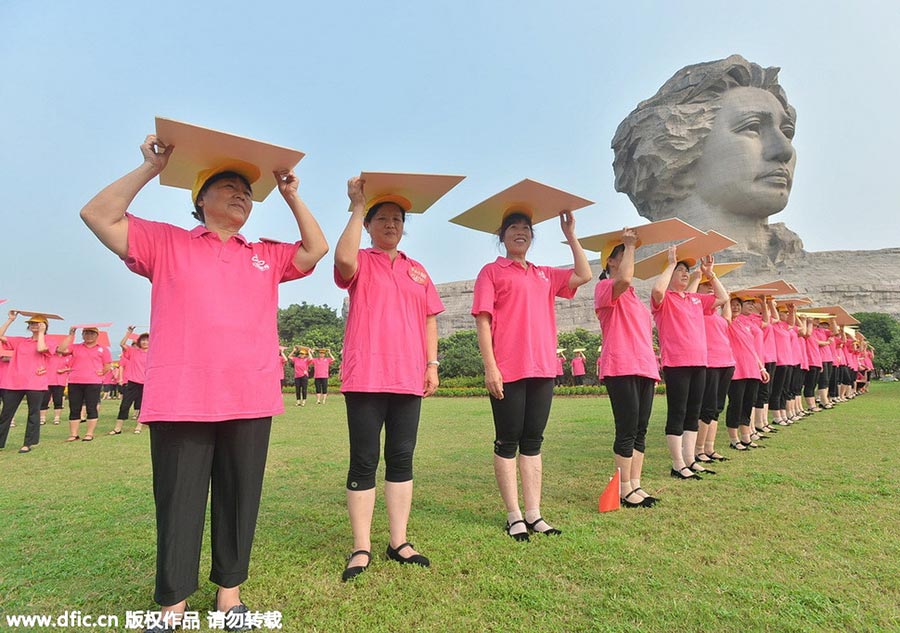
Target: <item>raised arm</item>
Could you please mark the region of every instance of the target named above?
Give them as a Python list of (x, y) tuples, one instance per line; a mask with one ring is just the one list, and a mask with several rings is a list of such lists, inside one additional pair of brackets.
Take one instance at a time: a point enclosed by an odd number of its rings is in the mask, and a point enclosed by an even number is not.
[(0, 341), (6, 342), (7, 338), (6, 333), (10, 325), (17, 319), (18, 313), (16, 310), (10, 310), (8, 313), (8, 318), (4, 324), (0, 328)]
[(129, 339), (130, 341), (130, 335), (134, 332), (135, 326), (133, 325), (129, 325), (125, 334), (119, 343), (120, 347), (123, 351), (127, 350)]
[(593, 275), (588, 262), (586, 254), (575, 236), (575, 220), (573, 214), (568, 211), (563, 211), (559, 214), (562, 231), (572, 251), (574, 263), (574, 273), (570, 276), (568, 284), (569, 289), (574, 289), (586, 283), (591, 280)]
[(57, 351), (64, 355), (71, 354), (69, 348), (73, 342), (76, 330), (76, 327), (71, 327), (66, 337), (61, 340), (57, 348)]
[(728, 292), (718, 278), (713, 269), (714, 263), (714, 256), (710, 255), (702, 258), (701, 263), (700, 270), (710, 281), (716, 297), (715, 307), (723, 306), (729, 302)]
[(634, 262), (637, 239), (636, 231), (626, 226), (623, 230), (622, 238), (624, 249), (621, 259), (615, 273), (612, 277), (613, 283), (613, 299), (616, 299), (630, 287), (632, 283), (634, 271)]
[(358, 254), (365, 215), (364, 181), (358, 177), (353, 177), (348, 180), (347, 186), (348, 196), (351, 202), (351, 216), (337, 244), (335, 252), (335, 266), (342, 279), (349, 280), (353, 278), (356, 273), (358, 265)]
[(677, 264), (677, 247), (673, 245), (668, 248), (668, 265), (657, 279), (651, 291), (652, 302), (657, 305), (661, 304), (665, 296), (666, 291), (668, 287)]
[(491, 327), (492, 320), (491, 315), (485, 312), (480, 312), (476, 317), (476, 325), (479, 348), (482, 356), (485, 373), (485, 384), (491, 395), (498, 399), (503, 399), (503, 379), (494, 355)]
[(160, 143), (156, 136), (151, 134), (146, 137), (140, 148), (145, 161), (136, 169), (117, 180), (105, 188), (87, 203), (79, 214), (81, 218), (104, 245), (123, 259), (127, 256), (128, 238), (128, 222), (125, 212), (139, 191), (165, 168), (174, 146), (166, 147)]
[(325, 255), (329, 249), (326, 239), (318, 223), (298, 193), (299, 179), (292, 170), (273, 172), (279, 190), (292, 212), (296, 221), (302, 242), (293, 260), (294, 266), (303, 273), (312, 269)]
[(49, 347), (46, 343), (45, 336), (47, 325), (46, 323), (38, 323), (38, 334), (36, 346), (36, 351), (39, 353), (49, 353)]

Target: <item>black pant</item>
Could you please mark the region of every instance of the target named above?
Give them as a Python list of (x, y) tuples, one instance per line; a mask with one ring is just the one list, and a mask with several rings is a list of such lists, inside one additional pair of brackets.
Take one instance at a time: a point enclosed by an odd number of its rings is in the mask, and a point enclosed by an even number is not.
[(728, 393), (728, 405), (726, 413), (726, 428), (736, 429), (740, 426), (749, 426), (752, 410), (756, 401), (757, 391), (762, 382), (757, 379), (737, 379), (730, 382)]
[(132, 381), (128, 381), (125, 386), (123, 397), (118, 413), (117, 420), (127, 420), (131, 406), (133, 405), (136, 411), (140, 411), (142, 403), (143, 383), (137, 383)]
[(399, 483), (413, 480), (413, 455), (416, 444), (422, 396), (406, 394), (346, 392), (344, 396), (348, 422), (350, 453), (350, 461), (346, 485), (348, 490), (359, 491), (375, 488), (375, 477), (379, 461), (381, 428), (385, 429), (384, 455), (386, 464), (385, 481)]
[(769, 381), (764, 384), (761, 380), (757, 390), (756, 400), (754, 404), (754, 408), (763, 409), (769, 402), (772, 382), (774, 381), (776, 369), (776, 362), (767, 362), (765, 366), (766, 371), (769, 376)]
[(712, 421), (718, 420), (720, 414), (725, 408), (726, 398), (735, 367), (726, 367), (706, 368), (706, 381), (700, 415), (700, 420), (708, 424)]
[(574, 377), (575, 385), (578, 386), (582, 386), (584, 383), (584, 375), (577, 375), (575, 376)]
[(613, 448), (615, 454), (624, 457), (632, 457), (634, 451), (645, 452), (645, 439), (652, 408), (655, 385), (654, 379), (641, 376), (608, 376), (602, 379), (608, 394), (614, 417), (616, 433)]
[(500, 400), (490, 396), (495, 432), (494, 453), (502, 458), (511, 459), (516, 456), (516, 449), (521, 455), (535, 456), (540, 454), (543, 438), (543, 432), (546, 427), (552, 402), (554, 378), (527, 378), (503, 384), (504, 399)]
[(770, 388), (769, 405), (771, 410), (781, 410), (785, 409), (784, 389), (785, 382), (788, 376), (789, 367), (784, 365), (777, 365), (770, 381)]
[(841, 366), (833, 365), (831, 374), (829, 378), (829, 393), (828, 391), (829, 398), (836, 398), (838, 395), (838, 390), (839, 378), (841, 371)]
[(70, 420), (80, 420), (81, 409), (84, 404), (86, 410), (87, 420), (98, 419), (98, 408), (102, 385), (98, 384), (92, 384), (70, 383), (68, 386), (69, 398)]
[(803, 396), (807, 398), (814, 398), (816, 387), (818, 383), (818, 379), (821, 368), (813, 366), (810, 366), (809, 370), (806, 372), (803, 390)]
[(297, 400), (307, 400), (308, 380), (308, 376), (303, 376), (301, 377), (295, 377), (294, 381), (296, 396)]
[(40, 406), (45, 392), (41, 390), (17, 390), (5, 389), (2, 398), (3, 405), (0, 415), (0, 448), (5, 447), (11, 423), (23, 398), (27, 400), (28, 414), (25, 435), (23, 446), (31, 446), (39, 443), (40, 431)]
[(685, 366), (683, 367), (663, 367), (664, 372), (668, 410), (665, 434), (669, 435), (682, 436), (684, 431), (698, 431), (699, 425), (699, 417), (703, 399), (706, 381), (706, 368), (702, 366)]
[(327, 394), (328, 380), (327, 378), (315, 378), (314, 381), (316, 394)]
[(63, 398), (65, 387), (61, 385), (50, 385), (44, 395), (41, 406), (41, 410), (48, 410), (51, 400), (52, 400), (55, 409), (62, 409), (63, 405)]
[(805, 379), (805, 375), (800, 365), (795, 365), (791, 367), (790, 376), (790, 384), (786, 385), (787, 389), (786, 395), (786, 399), (790, 400), (802, 394), (803, 386)]
[(833, 361), (823, 361), (822, 371), (819, 376), (818, 389), (829, 389), (831, 379), (833, 372)]
[(246, 581), (259, 506), (272, 418), (267, 418), (213, 422), (155, 422), (150, 424), (150, 441), (157, 528), (157, 562), (155, 600), (162, 605), (172, 605), (184, 600), (197, 589), (200, 556), (208, 493), (211, 487), (211, 513), (212, 567), (209, 580), (222, 587), (234, 587)]

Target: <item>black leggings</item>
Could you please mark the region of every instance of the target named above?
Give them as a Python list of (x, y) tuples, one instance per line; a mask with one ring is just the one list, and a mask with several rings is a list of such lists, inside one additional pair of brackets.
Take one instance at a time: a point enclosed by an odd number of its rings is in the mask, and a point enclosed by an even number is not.
[(328, 382), (328, 378), (315, 378), (314, 381), (316, 394), (327, 394)]
[(757, 392), (762, 382), (757, 379), (739, 379), (731, 381), (728, 393), (728, 407), (726, 413), (726, 427), (732, 429), (736, 429), (740, 426), (749, 426), (752, 410), (756, 401)]
[(817, 388), (821, 390), (830, 388), (829, 387), (833, 371), (833, 361), (823, 361), (822, 370), (819, 377)]
[(706, 368), (706, 381), (700, 415), (700, 420), (707, 424), (718, 419), (720, 414), (725, 408), (726, 398), (735, 368), (735, 366), (727, 367)]
[(777, 365), (770, 381), (770, 386), (769, 407), (773, 410), (782, 410), (785, 408), (784, 387), (788, 374), (789, 367), (785, 365)]
[(61, 385), (50, 385), (46, 393), (44, 401), (42, 404), (42, 410), (45, 410), (49, 408), (50, 401), (52, 400), (53, 404), (53, 408), (58, 410), (63, 408), (63, 399), (65, 387)]
[(703, 399), (706, 381), (706, 368), (702, 366), (684, 366), (682, 367), (663, 367), (664, 372), (668, 410), (665, 433), (669, 435), (682, 436), (684, 431), (698, 431), (699, 425), (699, 417)]
[(810, 367), (806, 374), (803, 390), (803, 396), (807, 398), (811, 398), (815, 396), (815, 392), (821, 368), (813, 366)]
[(347, 489), (353, 491), (369, 490), (375, 487), (375, 477), (379, 461), (381, 428), (385, 429), (384, 457), (386, 464), (385, 481), (399, 483), (413, 480), (413, 455), (416, 444), (422, 397), (407, 394), (347, 392), (344, 394), (348, 422), (350, 453), (350, 461), (346, 485)]
[(770, 397), (771, 385), (775, 378), (776, 364), (775, 362), (767, 362), (765, 366), (766, 371), (769, 376), (769, 381), (764, 384), (761, 380), (757, 392), (756, 399), (754, 404), (754, 408), (762, 409), (769, 403)]
[(544, 432), (549, 416), (553, 394), (554, 378), (526, 378), (513, 382), (503, 383), (504, 398), (499, 400), (490, 395), (495, 430), (494, 453), (500, 457), (510, 459), (515, 458), (517, 449), (520, 454), (526, 456), (540, 455)]
[(23, 446), (31, 446), (39, 443), (40, 431), (40, 406), (44, 391), (40, 390), (17, 390), (7, 389), (3, 391), (2, 401), (3, 405), (0, 417), (0, 448), (5, 447), (12, 420), (23, 398), (26, 399), (28, 411), (26, 428)]
[(786, 400), (790, 400), (802, 394), (805, 378), (804, 369), (803, 371), (799, 365), (793, 365), (790, 374), (791, 377), (789, 385), (786, 385)]
[(652, 407), (656, 381), (648, 377), (630, 375), (626, 376), (604, 377), (603, 382), (609, 396), (615, 423), (615, 440), (613, 446), (614, 453), (622, 457), (632, 457), (634, 451), (645, 453), (645, 438)]
[(119, 410), (117, 420), (127, 420), (130, 408), (133, 404), (135, 410), (140, 411), (142, 403), (143, 384), (130, 381), (128, 381), (125, 386), (123, 397)]
[(308, 376), (303, 376), (301, 377), (295, 377), (294, 381), (296, 396), (296, 400), (307, 400), (308, 382)]
[(87, 420), (98, 419), (98, 408), (102, 384), (94, 384), (70, 383), (68, 388), (69, 398), (70, 420), (80, 420), (81, 409), (84, 405), (86, 409)]
[(852, 386), (854, 383), (854, 376), (852, 371), (848, 365), (841, 366), (840, 384), (848, 386)]

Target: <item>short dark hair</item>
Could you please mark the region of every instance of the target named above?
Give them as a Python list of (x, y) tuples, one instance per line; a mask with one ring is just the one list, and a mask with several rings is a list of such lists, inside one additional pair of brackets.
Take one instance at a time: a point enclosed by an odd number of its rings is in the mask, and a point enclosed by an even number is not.
[(689, 273), (691, 270), (691, 266), (688, 260), (681, 260), (676, 263), (675, 269), (676, 267), (676, 270), (679, 265), (683, 265)]
[(625, 247), (624, 243), (620, 243), (615, 246), (612, 250), (607, 258), (607, 261), (601, 274), (600, 279), (605, 279), (609, 277), (609, 260), (613, 259), (617, 257), (623, 252)]
[(137, 338), (137, 342), (139, 345), (141, 341), (146, 339), (148, 342), (150, 337), (149, 333), (143, 333)]
[(522, 212), (513, 212), (504, 218), (497, 233), (500, 242), (503, 242), (506, 230), (512, 225), (519, 222), (525, 222), (529, 227), (532, 238), (534, 237), (534, 233), (531, 218), (526, 214)]
[(375, 216), (380, 209), (385, 205), (390, 204), (397, 206), (400, 210), (403, 222), (405, 222), (406, 211), (395, 202), (389, 201), (382, 201), (372, 206), (368, 211), (364, 219), (364, 224), (369, 224)]
[(216, 182), (224, 179), (237, 178), (243, 182), (252, 193), (252, 188), (251, 184), (246, 177), (236, 172), (230, 171), (225, 171), (214, 175), (205, 181), (198, 193), (194, 205), (195, 210), (192, 214), (193, 217), (205, 225), (205, 216), (202, 207), (198, 206), (198, 202), (210, 186)]

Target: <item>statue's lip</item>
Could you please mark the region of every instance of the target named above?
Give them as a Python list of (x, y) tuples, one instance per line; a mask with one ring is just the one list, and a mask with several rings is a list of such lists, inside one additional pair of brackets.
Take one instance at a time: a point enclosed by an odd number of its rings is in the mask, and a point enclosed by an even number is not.
[(779, 168), (774, 170), (767, 172), (758, 177), (758, 179), (777, 178), (784, 178), (789, 185), (792, 180), (790, 171), (784, 168)]

